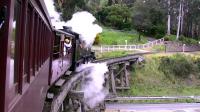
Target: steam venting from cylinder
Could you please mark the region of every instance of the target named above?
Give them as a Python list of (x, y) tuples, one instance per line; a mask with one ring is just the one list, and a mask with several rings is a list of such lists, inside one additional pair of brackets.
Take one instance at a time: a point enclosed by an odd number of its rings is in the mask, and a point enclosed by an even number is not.
[(87, 63), (89, 64), (82, 64), (79, 68), (78, 66), (77, 71), (80, 71), (87, 68), (90, 68), (89, 72), (86, 72), (83, 79), (82, 86), (82, 90), (84, 93), (84, 100), (83, 100), (86, 105), (90, 108), (94, 108), (95, 107), (100, 103), (104, 101), (104, 99), (108, 93), (108, 90), (105, 89), (103, 85), (105, 82), (105, 73), (108, 72), (108, 68), (106, 64), (104, 63), (95, 63), (97, 64), (91, 63)]

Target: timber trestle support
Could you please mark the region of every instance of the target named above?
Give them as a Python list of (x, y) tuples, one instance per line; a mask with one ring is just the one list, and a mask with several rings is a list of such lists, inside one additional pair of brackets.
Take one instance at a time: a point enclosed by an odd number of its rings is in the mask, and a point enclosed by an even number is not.
[(122, 91), (130, 89), (130, 85), (129, 81), (130, 77), (130, 71), (132, 67), (133, 64), (139, 63), (144, 61), (144, 58), (140, 55), (130, 55), (128, 56), (127, 56), (116, 58), (100, 60), (95, 61), (95, 63), (107, 63), (107, 64), (109, 71), (109, 72), (104, 75), (106, 75), (105, 84), (106, 88), (108, 89), (110, 94), (109, 93), (108, 97), (113, 97), (117, 95), (117, 91)]

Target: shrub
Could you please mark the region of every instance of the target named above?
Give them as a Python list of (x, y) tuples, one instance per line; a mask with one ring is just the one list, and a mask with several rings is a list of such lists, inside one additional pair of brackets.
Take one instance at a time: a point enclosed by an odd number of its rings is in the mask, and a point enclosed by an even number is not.
[(195, 72), (196, 68), (195, 64), (190, 59), (192, 58), (187, 56), (187, 57), (180, 54), (177, 54), (172, 57), (162, 57), (160, 61), (160, 63), (159, 70), (160, 70), (166, 75), (168, 76), (166, 77), (173, 77), (170, 75), (174, 75), (179, 77), (186, 78), (191, 74)]
[[(182, 43), (190, 45), (194, 44), (198, 44), (198, 40), (193, 39), (188, 37), (186, 37), (182, 35), (180, 36), (178, 41), (182, 42)], [(164, 37), (166, 41), (176, 41), (176, 35), (165, 35), (165, 37)]]
[(176, 39), (176, 35), (166, 35), (164, 36), (165, 40), (166, 41), (175, 41)]
[(192, 45), (193, 44), (198, 44), (198, 41), (194, 39), (186, 37), (182, 35), (181, 35), (179, 39), (181, 41), (186, 44)]
[(197, 57), (194, 61), (194, 62), (197, 66), (198, 67), (198, 71), (200, 71), (200, 57)]
[(156, 39), (160, 39), (164, 37), (164, 35), (162, 34), (157, 33), (155, 36)]
[(100, 39), (99, 33), (98, 35), (97, 33), (94, 43), (94, 45), (99, 45)]

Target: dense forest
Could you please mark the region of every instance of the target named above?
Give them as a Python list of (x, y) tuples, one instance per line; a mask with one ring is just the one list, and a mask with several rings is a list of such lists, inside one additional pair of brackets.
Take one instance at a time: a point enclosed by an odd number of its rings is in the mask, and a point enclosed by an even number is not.
[(109, 27), (120, 30), (126, 30), (135, 29), (141, 34), (157, 38), (161, 38), (166, 35), (172, 35), (170, 34), (176, 35), (177, 40), (183, 37), (192, 38), (196, 40), (200, 40), (200, 0), (62, 0), (62, 5), (59, 4), (58, 0), (54, 0), (54, 4), (58, 12), (62, 12), (61, 17), (62, 20), (66, 21), (70, 19), (73, 13), (78, 12), (76, 11), (86, 10), (94, 14), (99, 22), (103, 25)]

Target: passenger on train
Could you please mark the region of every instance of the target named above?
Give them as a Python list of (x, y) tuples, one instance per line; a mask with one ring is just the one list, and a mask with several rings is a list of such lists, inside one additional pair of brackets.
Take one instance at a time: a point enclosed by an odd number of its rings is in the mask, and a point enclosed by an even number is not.
[(64, 44), (64, 56), (67, 54), (69, 54), (69, 51), (72, 45), (71, 44), (71, 40), (69, 39), (65, 39)]

